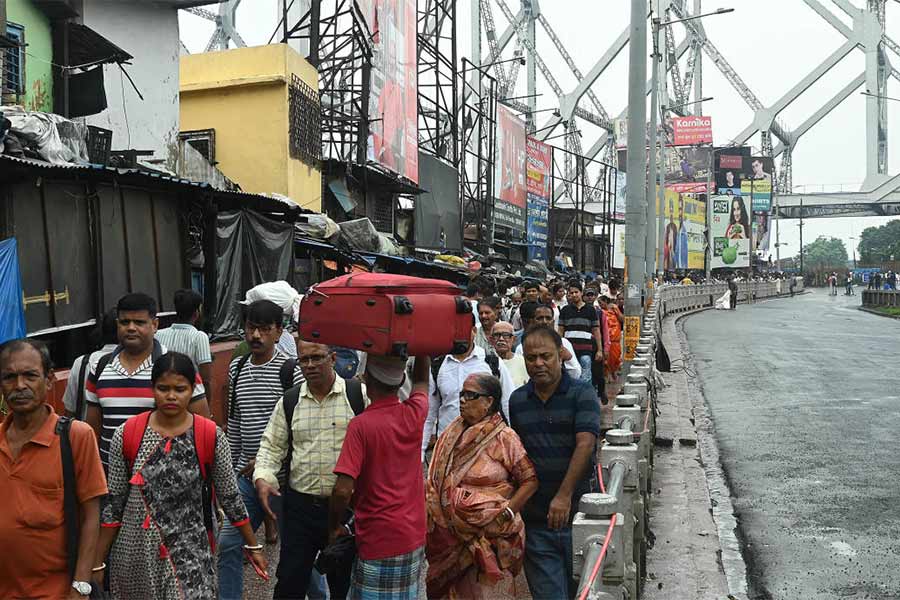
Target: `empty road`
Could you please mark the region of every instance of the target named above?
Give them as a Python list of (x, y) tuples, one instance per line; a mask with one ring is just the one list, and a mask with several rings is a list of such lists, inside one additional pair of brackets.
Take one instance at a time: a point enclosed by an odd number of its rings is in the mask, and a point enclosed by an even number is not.
[(900, 322), (858, 311), (859, 297), (831, 296), (819, 288), (800, 297), (763, 302), (752, 306), (740, 305), (736, 311), (709, 311), (686, 318), (684, 327), (702, 388), (714, 422), (722, 463), (731, 487), (753, 598), (804, 599), (900, 599)]

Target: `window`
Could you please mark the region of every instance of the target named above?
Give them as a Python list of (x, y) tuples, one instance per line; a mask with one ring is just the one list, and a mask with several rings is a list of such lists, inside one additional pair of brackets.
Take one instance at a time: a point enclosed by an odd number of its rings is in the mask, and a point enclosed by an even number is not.
[(24, 27), (8, 22), (5, 31), (7, 39), (19, 46), (5, 49), (3, 55), (2, 70), (2, 90), (4, 94), (12, 94), (19, 95), (24, 93), (25, 83), (25, 32)]
[(212, 164), (216, 164), (215, 149), (215, 129), (208, 129), (204, 130), (198, 130), (179, 132), (179, 140), (187, 143), (207, 159)]
[(302, 161), (308, 164), (316, 166), (321, 159), (321, 110), (318, 96), (314, 90), (296, 75), (292, 75), (292, 79), (289, 88), (289, 148), (291, 157)]

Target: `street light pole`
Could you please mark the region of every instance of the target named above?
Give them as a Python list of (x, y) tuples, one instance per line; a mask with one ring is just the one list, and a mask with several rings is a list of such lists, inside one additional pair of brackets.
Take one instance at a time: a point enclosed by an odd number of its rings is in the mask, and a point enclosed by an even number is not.
[[(645, 286), (645, 238), (647, 234), (646, 211), (646, 108), (647, 0), (632, 0), (630, 18), (629, 69), (627, 163), (626, 229), (625, 249), (627, 262), (624, 300), (626, 321), (625, 330), (624, 359), (629, 364), (635, 351), (632, 340), (635, 333), (639, 333), (642, 310), (642, 291)], [(638, 331), (633, 331), (636, 324)]]
[(663, 257), (658, 247), (662, 236), (655, 236), (655, 224), (664, 222), (664, 211), (662, 202), (658, 201), (658, 191), (656, 187), (658, 168), (658, 153), (662, 153), (662, 148), (657, 146), (658, 138), (659, 91), (658, 86), (661, 56), (659, 49), (659, 19), (661, 4), (664, 0), (652, 0), (651, 9), (655, 16), (652, 20), (652, 43), (651, 96), (650, 123), (648, 132), (649, 168), (647, 183), (648, 188), (646, 208), (647, 222), (647, 232), (645, 240), (645, 250), (646, 272), (648, 276), (658, 271), (663, 271)]

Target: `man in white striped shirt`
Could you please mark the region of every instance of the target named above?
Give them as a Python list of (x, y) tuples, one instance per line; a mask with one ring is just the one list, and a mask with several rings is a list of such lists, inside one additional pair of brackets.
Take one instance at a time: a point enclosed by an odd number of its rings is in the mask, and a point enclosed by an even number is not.
[[(297, 361), (288, 357), (277, 348), (276, 344), (282, 334), (282, 309), (270, 300), (259, 300), (248, 305), (245, 310), (245, 337), (251, 353), (235, 358), (229, 366), (229, 395), (227, 403), (227, 435), (232, 454), (233, 466), (238, 477), (238, 483), (253, 529), (257, 529), (266, 517), (251, 479), (261, 439), (274, 409), (286, 390), (301, 384), (304, 380)], [(226, 522), (220, 534), (218, 563), (220, 600), (241, 599), (243, 590), (243, 560), (241, 550), (243, 539), (239, 531)], [(280, 507), (274, 511), (280, 514)]]
[(194, 362), (203, 381), (211, 405), (211, 390), (212, 359), (209, 339), (206, 333), (197, 329), (196, 324), (201, 320), (203, 297), (192, 289), (180, 289), (174, 293), (174, 305), (176, 313), (175, 322), (169, 327), (156, 332), (155, 337), (160, 343), (171, 351), (182, 353), (190, 357)]

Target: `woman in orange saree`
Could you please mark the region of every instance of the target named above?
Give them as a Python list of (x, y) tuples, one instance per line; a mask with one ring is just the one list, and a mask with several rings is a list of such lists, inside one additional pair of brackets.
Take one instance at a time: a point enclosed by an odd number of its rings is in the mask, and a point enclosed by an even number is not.
[(610, 343), (610, 349), (606, 356), (606, 371), (607, 377), (610, 382), (616, 381), (618, 376), (618, 372), (622, 364), (622, 348), (621, 341), (622, 333), (620, 316), (620, 312), (617, 306), (607, 296), (600, 296), (601, 308), (606, 312), (609, 331)]
[(521, 571), (524, 554), (524, 524), (518, 512), (538, 487), (535, 469), (516, 433), (507, 425), (500, 411), (501, 388), (499, 380), (489, 374), (472, 374), (465, 380), (460, 397), (460, 416), (452, 422), (437, 440), (426, 483), (428, 526), (426, 554), (428, 560), (427, 593), (429, 599), (457, 598), (488, 599), (514, 597), (514, 577)]

